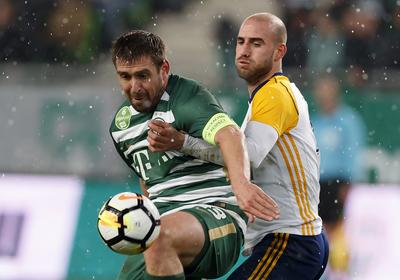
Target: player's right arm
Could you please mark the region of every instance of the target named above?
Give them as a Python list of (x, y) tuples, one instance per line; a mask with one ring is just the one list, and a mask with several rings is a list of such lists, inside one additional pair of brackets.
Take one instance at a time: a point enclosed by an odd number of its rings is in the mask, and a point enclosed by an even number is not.
[(176, 130), (171, 124), (157, 120), (153, 120), (149, 122), (148, 140), (149, 144), (149, 149), (154, 152), (162, 152), (174, 150), (177, 150), (183, 153), (205, 161), (211, 162), (222, 166), (224, 165), (223, 156), (218, 146), (212, 145), (202, 139), (191, 136), (190, 135)]
[[(150, 149), (155, 152), (161, 152), (173, 150), (178, 150), (183, 153), (205, 161), (208, 161), (223, 166), (225, 165), (222, 153), (218, 146), (212, 145), (203, 140), (178, 131), (169, 124), (161, 121), (154, 120), (149, 123), (148, 141)], [(246, 135), (245, 142), (251, 164), (253, 168), (257, 168), (272, 148), (278, 139), (278, 135), (275, 129), (269, 125), (254, 121), (250, 121), (246, 127), (245, 134)]]

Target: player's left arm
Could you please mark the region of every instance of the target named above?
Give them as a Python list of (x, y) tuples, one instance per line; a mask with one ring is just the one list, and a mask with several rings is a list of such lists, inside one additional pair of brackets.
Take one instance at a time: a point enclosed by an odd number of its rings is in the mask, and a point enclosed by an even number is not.
[(277, 131), (271, 126), (257, 121), (249, 121), (244, 132), (246, 139), (246, 145), (251, 163), (253, 168), (258, 168), (263, 160), (264, 160), (277, 141), (279, 136)]
[(298, 108), (294, 98), (293, 93), (288, 91), (285, 87), (274, 87), (269, 89), (265, 94), (256, 95), (251, 105), (252, 113), (250, 117), (250, 121), (247, 124), (244, 133), (246, 137), (246, 143), (251, 161), (254, 168), (258, 167), (276, 143), (279, 137), (288, 132), (297, 125), (299, 118)]
[[(249, 222), (253, 222), (255, 217), (270, 221), (270, 220), (279, 218), (279, 210), (275, 201), (258, 186), (250, 182), (250, 166), (244, 142), (244, 135), (236, 125), (229, 124), (229, 125), (222, 127), (215, 131), (213, 139), (213, 142), (218, 145), (221, 150), (225, 164), (228, 170), (229, 178), (231, 182), (232, 189), (237, 199), (239, 207), (246, 213), (249, 218)], [(211, 139), (205, 138), (206, 141)]]

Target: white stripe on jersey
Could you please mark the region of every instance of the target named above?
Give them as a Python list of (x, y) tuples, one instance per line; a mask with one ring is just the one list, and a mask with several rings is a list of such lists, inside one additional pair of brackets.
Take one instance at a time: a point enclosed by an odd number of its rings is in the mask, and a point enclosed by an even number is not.
[(112, 132), (112, 135), (114, 139), (117, 143), (140, 136), (142, 134), (148, 129), (148, 125), (149, 121), (146, 121), (146, 122), (136, 125), (124, 130)]
[(141, 113), (137, 111), (133, 108), (132, 104), (130, 107), (129, 105), (129, 111), (130, 109), (131, 116), (136, 115)]
[(170, 151), (167, 151), (163, 153), (167, 154), (168, 157), (172, 158), (176, 156), (179, 157), (184, 155), (184, 153), (174, 150)]
[[(154, 199), (153, 202), (159, 202), (180, 201), (184, 201), (193, 200), (199, 198), (204, 198), (204, 197), (208, 198), (212, 195), (213, 196), (223, 196), (227, 194), (228, 193), (232, 192), (231, 185), (226, 185), (228, 186), (222, 186), (207, 188), (203, 188), (193, 191), (189, 191), (181, 194), (177, 194), (173, 196), (169, 197), (165, 197), (159, 198)], [(237, 205), (236, 201), (233, 197), (233, 193), (232, 195), (232, 202), (228, 202), (231, 204)]]
[(195, 195), (196, 196), (189, 196), (185, 194), (172, 196), (170, 197), (165, 197), (154, 199), (151, 201), (157, 203), (180, 202), (187, 202), (185, 204), (201, 203), (205, 204), (209, 204), (217, 201), (219, 202), (231, 204), (237, 206), (236, 199), (232, 193), (232, 197), (226, 197), (226, 198), (218, 196), (219, 195), (226, 195), (226, 193), (218, 192), (216, 193), (212, 193), (213, 197), (210, 197), (210, 193), (206, 195), (207, 197)]
[(149, 188), (148, 191), (150, 196), (155, 196), (159, 194), (160, 192), (175, 186), (180, 186), (184, 184), (188, 184), (198, 182), (221, 178), (221, 177), (225, 177), (225, 174), (222, 167), (221, 169), (214, 170), (204, 173), (192, 175), (183, 176), (178, 178), (172, 179), (168, 181), (158, 184), (155, 185)]
[(128, 156), (133, 150), (145, 147), (147, 147), (149, 144), (146, 138), (145, 140), (143, 140), (139, 142), (134, 145), (130, 145), (128, 149), (124, 152), (125, 157), (127, 158)]
[(169, 173), (172, 173), (177, 171), (180, 170), (184, 169), (188, 167), (203, 165), (204, 163), (208, 163), (202, 160), (195, 159), (193, 160), (187, 161), (182, 164), (180, 164), (171, 169)]

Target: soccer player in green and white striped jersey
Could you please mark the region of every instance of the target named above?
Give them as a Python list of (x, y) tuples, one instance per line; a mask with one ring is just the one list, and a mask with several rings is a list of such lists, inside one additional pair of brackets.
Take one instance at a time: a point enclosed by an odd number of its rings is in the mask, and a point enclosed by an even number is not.
[[(117, 112), (110, 129), (115, 146), (122, 158), (133, 170), (139, 178), (143, 190), (155, 204), (161, 213), (161, 234), (152, 246), (141, 255), (128, 257), (118, 279), (156, 279), (215, 278), (221, 276), (231, 268), (238, 258), (246, 226), (247, 216), (252, 220), (255, 216), (268, 220), (278, 218), (278, 210), (275, 202), (258, 187), (249, 181), (249, 164), (243, 144), (243, 137), (239, 129), (223, 110), (213, 95), (195, 81), (176, 75), (169, 74), (169, 63), (165, 56), (165, 47), (160, 37), (148, 32), (139, 30), (124, 34), (114, 42), (112, 51), (113, 59), (121, 86), (127, 98)], [(227, 168), (229, 179), (221, 166), (199, 160), (176, 151), (166, 152), (158, 152), (154, 149), (150, 150), (149, 145), (157, 131), (149, 130), (148, 123), (155, 119), (169, 123), (176, 129), (184, 131), (190, 135), (201, 138), (212, 144), (220, 146)], [(176, 139), (164, 139), (169, 142)]]

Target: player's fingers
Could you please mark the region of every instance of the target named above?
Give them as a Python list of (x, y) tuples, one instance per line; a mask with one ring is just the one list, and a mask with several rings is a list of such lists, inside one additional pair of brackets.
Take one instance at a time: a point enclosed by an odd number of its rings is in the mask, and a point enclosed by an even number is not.
[(267, 203), (277, 208), (278, 208), (278, 204), (276, 203), (274, 199), (273, 199), (265, 193), (262, 191), (260, 194), (262, 199)]
[(253, 202), (252, 207), (255, 209), (272, 217), (276, 219), (279, 218), (279, 214), (280, 214), (279, 208), (276, 207), (271, 204), (266, 203), (264, 200), (257, 200), (257, 199)]
[(166, 143), (167, 142), (169, 138), (165, 137), (162, 135), (153, 130), (149, 130), (148, 133), (148, 137), (149, 137), (154, 141), (160, 144), (162, 143)]
[(253, 188), (255, 191), (252, 201), (254, 201), (260, 205), (261, 207), (274, 208), (276, 209), (277, 213), (279, 213), (279, 209), (278, 205), (271, 197), (255, 184), (252, 184)]
[(250, 200), (253, 202), (249, 203), (249, 201), (244, 200), (238, 200), (240, 208), (245, 212), (247, 216), (251, 219), (250, 215), (266, 220), (271, 221), (271, 220), (279, 218), (279, 215), (275, 214), (270, 208), (266, 208), (262, 205), (254, 200)]
[(269, 220), (272, 219), (278, 219), (279, 217), (279, 209), (275, 207), (271, 204), (267, 204), (262, 200), (258, 198), (259, 199), (254, 199), (251, 201), (253, 202), (248, 204), (246, 209), (244, 210), (247, 210), (258, 217)]
[(153, 127), (154, 128), (158, 127), (160, 128), (164, 128), (168, 127), (169, 124), (166, 122), (159, 120), (154, 119), (154, 120), (149, 121), (148, 125)]
[(253, 184), (252, 184), (255, 189), (257, 196), (255, 197), (259, 203), (269, 205), (267, 206), (272, 206), (276, 208), (278, 208), (278, 204), (266, 193), (259, 187), (257, 185)]
[(156, 134), (156, 135), (160, 135), (159, 136), (164, 134), (164, 129), (160, 127), (156, 126), (150, 126), (149, 124), (149, 131), (150, 131)]
[(153, 139), (151, 139), (148, 135), (147, 140), (149, 144), (148, 145), (149, 150), (153, 152), (157, 152), (157, 148)]
[(247, 212), (244, 213), (247, 215), (248, 219), (248, 223), (253, 223), (255, 219), (254, 215)]
[(153, 149), (152, 151), (156, 151), (154, 150), (160, 151), (164, 146), (165, 145), (162, 139), (159, 137), (155, 135), (152, 136), (148, 134), (147, 138), (148, 144), (149, 142), (149, 147)]
[(164, 124), (164, 122), (154, 120), (148, 123), (149, 130), (154, 132), (155, 133), (159, 135), (166, 135), (167, 131), (165, 127), (159, 124)]
[(279, 216), (276, 216), (272, 211), (268, 210), (265, 209), (261, 211), (258, 209), (254, 207), (252, 207), (246, 212), (248, 212), (253, 215), (261, 219), (268, 220), (266, 221), (271, 221), (271, 220), (279, 218)]
[(260, 205), (263, 208), (267, 208), (272, 210), (275, 214), (279, 214), (279, 208), (276, 202), (271, 198), (263, 193), (262, 192), (255, 200), (256, 204)]

